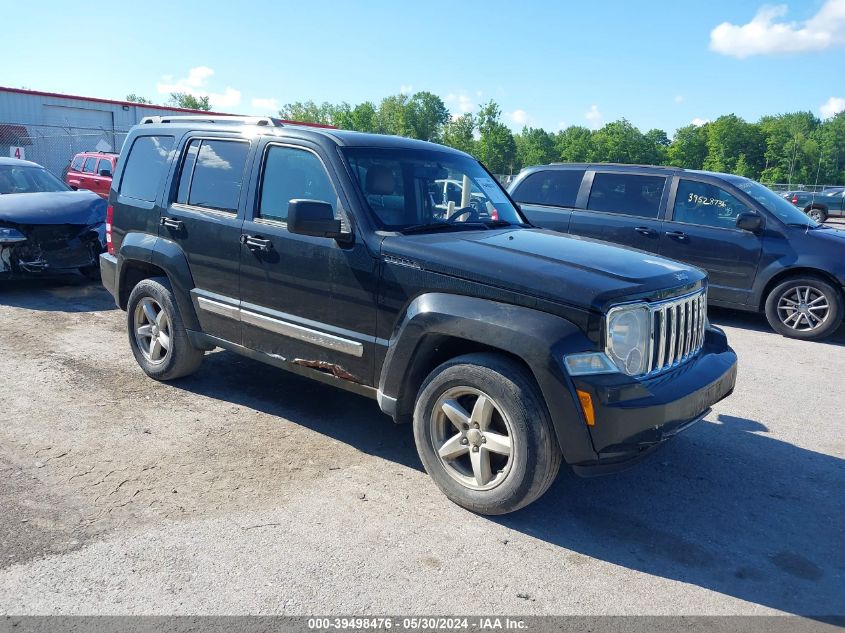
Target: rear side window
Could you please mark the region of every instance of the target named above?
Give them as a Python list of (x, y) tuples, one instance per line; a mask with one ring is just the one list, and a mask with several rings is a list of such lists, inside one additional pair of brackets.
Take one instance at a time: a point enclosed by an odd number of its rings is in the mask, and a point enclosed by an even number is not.
[(174, 139), (172, 136), (142, 136), (136, 138), (130, 150), (122, 176), (120, 190), (121, 195), (151, 202), (155, 201), (164, 177)]
[(97, 159), (93, 157), (89, 157), (84, 160), (83, 173), (95, 174), (95, 167)]
[(522, 203), (554, 206), (571, 207), (575, 205), (578, 193), (585, 170), (550, 170), (537, 172), (527, 176), (514, 193), (514, 199)]
[(99, 174), (105, 170), (111, 174), (112, 170), (112, 165), (110, 159), (100, 159), (98, 164), (97, 173)]
[(317, 200), (329, 203), (336, 209), (337, 198), (328, 175), (320, 159), (309, 151), (294, 148), (278, 146), (270, 146), (267, 151), (262, 178), (261, 193), (258, 216), (265, 219), (280, 221), (287, 221), (289, 201), (293, 199), (302, 199)]
[[(237, 211), (243, 180), (244, 169), (250, 146), (248, 142), (220, 140), (193, 140), (188, 148), (177, 194), (177, 202), (188, 200), (186, 204), (230, 212)], [(187, 175), (192, 169), (192, 174), (189, 180)]]
[(620, 173), (595, 173), (587, 209), (611, 213), (631, 215), (649, 218), (657, 218), (666, 178), (662, 176), (635, 175)]
[(83, 161), (83, 156), (78, 155), (73, 158), (71, 165), (71, 169), (74, 171), (80, 171), (82, 167)]

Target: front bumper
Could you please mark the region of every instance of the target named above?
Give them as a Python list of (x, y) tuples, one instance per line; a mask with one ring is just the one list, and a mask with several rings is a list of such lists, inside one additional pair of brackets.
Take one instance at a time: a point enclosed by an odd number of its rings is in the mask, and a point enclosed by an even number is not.
[(96, 265), (98, 254), (102, 251), (104, 240), (104, 225), (87, 226), (75, 225), (35, 225), (27, 226), (9, 225), (26, 238), (20, 241), (0, 243), (0, 275), (10, 277), (67, 272)]
[(694, 359), (665, 374), (645, 380), (638, 380), (618, 374), (577, 377), (572, 380), (576, 388), (591, 394), (595, 415), (595, 424), (589, 428), (597, 460), (572, 465), (576, 473), (583, 475), (601, 474), (626, 468), (667, 440), (706, 416), (712, 406), (732, 393), (736, 382), (737, 358), (720, 329), (711, 327), (706, 333), (704, 347)]

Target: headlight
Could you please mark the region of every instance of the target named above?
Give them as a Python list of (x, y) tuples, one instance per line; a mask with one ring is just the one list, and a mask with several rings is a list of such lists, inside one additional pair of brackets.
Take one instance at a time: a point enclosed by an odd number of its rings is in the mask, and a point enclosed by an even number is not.
[(19, 231), (13, 228), (8, 228), (0, 227), (0, 244), (13, 244), (26, 241), (27, 237)]
[(606, 319), (606, 339), (605, 352), (609, 358), (623, 373), (633, 376), (643, 374), (647, 370), (650, 339), (650, 311), (644, 304), (634, 304), (629, 306), (620, 306), (610, 310)]

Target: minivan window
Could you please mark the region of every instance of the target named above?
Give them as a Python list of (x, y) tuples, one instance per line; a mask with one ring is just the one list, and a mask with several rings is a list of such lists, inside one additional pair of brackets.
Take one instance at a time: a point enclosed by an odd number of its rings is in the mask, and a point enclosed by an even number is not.
[(515, 191), (513, 197), (519, 202), (529, 204), (569, 207), (574, 207), (585, 170), (565, 169), (551, 169), (531, 174), (525, 178)]
[(80, 171), (82, 167), (83, 161), (83, 156), (78, 155), (73, 158), (71, 165), (71, 170), (76, 171)]
[(155, 201), (165, 173), (174, 139), (172, 136), (139, 136), (133, 143), (126, 161), (121, 180), (120, 191), (121, 195), (151, 202)]
[(221, 140), (203, 140), (198, 151), (188, 197), (188, 204), (225, 211), (236, 212), (243, 182), (243, 174), (249, 147), (249, 142)]
[(731, 180), (735, 186), (758, 201), (764, 207), (787, 225), (808, 225), (813, 228), (819, 225), (802, 211), (760, 183), (746, 178), (733, 176)]
[(317, 200), (329, 203), (335, 208), (337, 199), (328, 174), (319, 158), (310, 151), (289, 147), (271, 145), (267, 150), (263, 170), (258, 217), (270, 220), (287, 221), (289, 201), (293, 199), (302, 199)]
[(746, 213), (751, 211), (748, 207), (722, 188), (710, 183), (681, 179), (678, 184), (673, 213), (673, 220), (677, 222), (721, 228), (735, 229), (737, 216), (741, 213)]
[(85, 159), (83, 170), (84, 173), (95, 174), (95, 167), (97, 159), (93, 157), (89, 157)]
[(599, 172), (595, 174), (587, 207), (589, 210), (638, 216), (648, 218), (657, 218), (666, 178), (662, 176), (637, 175), (612, 172)]
[(104, 170), (107, 170), (110, 174), (112, 171), (112, 165), (110, 159), (100, 159), (98, 164), (97, 173), (98, 174)]

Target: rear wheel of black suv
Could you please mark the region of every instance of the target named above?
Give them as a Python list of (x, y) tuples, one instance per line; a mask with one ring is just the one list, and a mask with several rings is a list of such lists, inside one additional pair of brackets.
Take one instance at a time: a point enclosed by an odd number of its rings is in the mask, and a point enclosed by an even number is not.
[(198, 369), (203, 359), (204, 352), (193, 347), (190, 343), (168, 279), (164, 277), (156, 277), (142, 280), (135, 286), (130, 295), (127, 308), (129, 342), (136, 360), (146, 374), (155, 379), (164, 381), (180, 378), (193, 373)]
[(437, 367), (422, 385), (416, 403), (413, 423), (416, 445), (425, 469), (440, 489), (450, 500), (467, 509), (481, 514), (498, 515), (518, 510), (541, 496), (550, 486), (558, 473), (562, 457), (543, 398), (532, 376), (519, 364), (497, 354), (479, 353), (458, 357)]
[(767, 319), (774, 330), (787, 337), (808, 340), (819, 340), (835, 332), (842, 323), (843, 315), (843, 303), (841, 293), (828, 283), (820, 278), (809, 276), (789, 278), (773, 289), (766, 300), (765, 311)]

